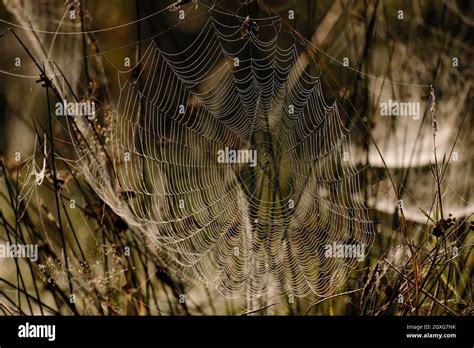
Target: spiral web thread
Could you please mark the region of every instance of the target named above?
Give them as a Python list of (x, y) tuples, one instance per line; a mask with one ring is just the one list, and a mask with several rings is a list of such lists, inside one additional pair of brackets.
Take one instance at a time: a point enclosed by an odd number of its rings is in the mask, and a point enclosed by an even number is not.
[[(291, 32), (286, 31), (279, 19), (272, 18), (260, 21), (257, 29), (244, 33), (242, 21), (236, 18), (230, 24), (221, 22), (212, 13), (192, 44), (183, 51), (172, 53), (162, 50), (154, 40), (149, 44), (139, 64), (140, 72), (130, 79), (130, 72), (120, 72), (121, 91), (116, 110), (111, 113), (112, 121), (109, 143), (113, 151), (115, 179), (95, 184), (107, 202), (105, 191), (120, 191), (121, 200), (108, 198), (110, 206), (131, 225), (142, 231), (170, 268), (182, 279), (202, 282), (229, 297), (244, 295), (254, 298), (271, 293), (303, 296), (311, 294), (326, 295), (334, 291), (357, 262), (355, 258), (325, 257), (325, 246), (333, 243), (370, 246), (372, 239), (372, 225), (359, 196), (358, 172), (350, 160), (350, 122), (339, 113), (337, 101), (328, 106), (323, 96), (322, 77), (298, 66), (298, 42)], [(217, 153), (226, 148), (238, 150), (257, 150), (257, 163), (254, 168), (247, 163), (219, 163)], [(101, 176), (91, 172), (91, 181)], [(267, 33), (270, 39), (262, 39)]]

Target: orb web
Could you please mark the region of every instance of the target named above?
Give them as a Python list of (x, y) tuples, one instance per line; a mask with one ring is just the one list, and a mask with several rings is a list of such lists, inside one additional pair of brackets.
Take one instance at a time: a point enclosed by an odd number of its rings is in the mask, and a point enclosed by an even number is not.
[[(348, 270), (359, 262), (354, 258), (327, 257), (326, 248), (335, 244), (371, 246), (372, 225), (359, 193), (358, 171), (350, 158), (350, 141), (351, 121), (335, 101), (329, 105), (325, 99), (323, 78), (315, 61), (309, 68), (299, 66), (300, 42), (277, 17), (254, 22), (254, 28), (244, 30), (246, 20), (235, 18), (224, 21), (211, 10), (209, 18), (190, 44), (182, 51), (170, 52), (161, 48), (159, 40), (152, 40), (135, 68), (119, 73), (120, 93), (116, 108), (111, 113), (110, 144), (114, 165), (114, 177), (96, 186), (99, 191), (120, 191), (120, 201), (114, 196), (112, 206), (130, 225), (141, 231), (170, 268), (184, 280), (201, 282), (220, 291), (225, 296), (234, 297), (242, 295), (258, 297), (269, 293), (303, 295), (326, 295), (334, 291), (344, 280)], [(256, 162), (240, 162), (230, 155), (223, 164), (217, 159), (220, 151), (237, 154), (245, 153), (247, 161), (255, 152)]]
[[(345, 280), (350, 269), (356, 266), (358, 259), (353, 257), (327, 257), (327, 247), (337, 245), (364, 246), (362, 257), (367, 255), (373, 236), (373, 227), (360, 194), (359, 171), (352, 161), (351, 144), (352, 121), (336, 101), (328, 102), (330, 94), (319, 66), (312, 57), (308, 66), (302, 66), (299, 57), (305, 49), (300, 38), (277, 16), (253, 19), (232, 15), (213, 7), (209, 9), (207, 19), (184, 49), (169, 51), (160, 34), (150, 41), (136, 65), (131, 70), (118, 72), (119, 94), (114, 106), (101, 104), (99, 123), (91, 127), (91, 120), (68, 117), (66, 124), (78, 156), (75, 168), (84, 175), (91, 187), (111, 209), (139, 234), (166, 267), (185, 283), (203, 283), (228, 297), (246, 296), (253, 299), (268, 294), (316, 295), (325, 296), (335, 291)], [(64, 61), (67, 65), (58, 72), (56, 60), (48, 54), (41, 54), (43, 58), (54, 62), (49, 71), (54, 72), (59, 92), (66, 99), (72, 99), (63, 82), (63, 71), (71, 71), (73, 80), (77, 80), (82, 60)], [(68, 41), (62, 36), (43, 35), (56, 47), (63, 42), (72, 44), (74, 53), (81, 49), (81, 36)], [(231, 154), (223, 161), (218, 160), (221, 152)], [(79, 31), (77, 25), (70, 30)]]

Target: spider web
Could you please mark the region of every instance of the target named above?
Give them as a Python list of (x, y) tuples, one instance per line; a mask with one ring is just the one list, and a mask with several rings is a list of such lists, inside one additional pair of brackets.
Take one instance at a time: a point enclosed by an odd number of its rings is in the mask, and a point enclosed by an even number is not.
[[(323, 76), (298, 65), (299, 43), (294, 34), (286, 30), (278, 17), (259, 20), (258, 29), (244, 33), (241, 19), (234, 17), (223, 21), (211, 11), (209, 19), (187, 48), (178, 52), (165, 52), (156, 40), (150, 43), (136, 68), (119, 73), (120, 95), (116, 109), (111, 112), (110, 144), (114, 160), (114, 179), (103, 180), (104, 168), (90, 174), (90, 179), (108, 204), (131, 225), (140, 230), (178, 276), (188, 281), (199, 281), (219, 290), (224, 296), (235, 297), (244, 294), (253, 298), (270, 293), (304, 295), (314, 293), (322, 296), (331, 293), (344, 281), (348, 270), (356, 265), (356, 258), (325, 257), (325, 245), (337, 244), (370, 246), (372, 239), (372, 225), (359, 195), (358, 173), (350, 158), (350, 120), (340, 112), (337, 102), (328, 105), (323, 97)], [(217, 152), (226, 149), (256, 150), (257, 165), (217, 163)], [(314, 61), (312, 70), (319, 70)]]
[[(216, 289), (225, 296), (255, 298), (269, 294), (317, 295), (325, 296), (335, 291), (346, 279), (349, 270), (357, 265), (357, 258), (326, 257), (325, 252), (327, 245), (364, 245), (364, 257), (373, 240), (373, 228), (360, 194), (358, 171), (352, 161), (350, 133), (354, 126), (349, 116), (342, 111), (337, 101), (327, 103), (327, 85), (314, 58), (309, 66), (301, 66), (298, 57), (304, 48), (295, 34), (276, 16), (250, 20), (210, 7), (207, 20), (184, 50), (167, 51), (161, 39), (152, 39), (134, 69), (118, 73), (120, 92), (116, 107), (104, 111), (104, 137), (97, 136), (86, 119), (75, 119), (67, 124), (79, 158), (78, 168), (101, 199), (132, 228), (140, 233), (166, 266), (185, 282), (199, 282)], [(257, 152), (257, 162), (255, 168), (246, 163), (219, 163), (217, 153), (227, 149)], [(73, 39), (74, 51), (79, 51), (81, 40)], [(82, 65), (74, 63), (74, 81)], [(59, 93), (68, 95), (66, 87)]]

